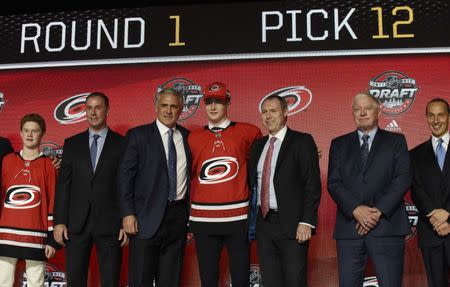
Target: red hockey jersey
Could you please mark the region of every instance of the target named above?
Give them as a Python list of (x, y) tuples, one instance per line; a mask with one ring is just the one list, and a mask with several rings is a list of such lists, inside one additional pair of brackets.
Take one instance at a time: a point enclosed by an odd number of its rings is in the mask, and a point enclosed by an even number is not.
[(190, 133), (188, 140), (192, 155), (191, 209), (190, 220), (190, 228), (192, 232), (209, 232), (216, 228), (223, 231), (237, 222), (247, 219), (249, 204), (249, 195), (247, 183), (247, 162), (252, 143), (262, 135), (258, 127), (248, 124), (231, 122), (228, 127), (220, 131), (212, 131), (205, 127), (194, 131)]
[(19, 153), (8, 154), (3, 160), (2, 169), (1, 203), (0, 210), (0, 256), (45, 261), (45, 245), (48, 244), (57, 247), (53, 239), (53, 212), (56, 177), (56, 171), (50, 159), (42, 155), (32, 161), (24, 160)]

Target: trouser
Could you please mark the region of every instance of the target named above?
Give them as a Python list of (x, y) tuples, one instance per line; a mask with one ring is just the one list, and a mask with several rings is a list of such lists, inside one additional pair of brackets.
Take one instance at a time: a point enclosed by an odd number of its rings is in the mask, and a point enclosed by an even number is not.
[[(26, 260), (26, 278), (28, 287), (42, 287), (44, 283), (45, 269), (45, 261)], [(14, 283), (16, 264), (18, 260), (17, 258), (5, 257), (0, 257), (0, 287), (12, 287)]]

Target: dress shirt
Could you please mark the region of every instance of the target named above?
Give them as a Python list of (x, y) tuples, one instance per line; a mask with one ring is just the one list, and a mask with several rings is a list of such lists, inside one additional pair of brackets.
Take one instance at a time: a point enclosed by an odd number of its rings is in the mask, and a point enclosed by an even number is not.
[[(187, 160), (185, 151), (184, 147), (183, 138), (180, 131), (174, 126), (173, 139), (175, 146), (177, 158), (177, 195), (175, 200), (179, 200), (184, 198), (187, 190)], [(166, 161), (168, 161), (168, 134), (169, 128), (167, 127), (158, 120), (156, 120), (156, 123), (161, 136), (166, 157)]]

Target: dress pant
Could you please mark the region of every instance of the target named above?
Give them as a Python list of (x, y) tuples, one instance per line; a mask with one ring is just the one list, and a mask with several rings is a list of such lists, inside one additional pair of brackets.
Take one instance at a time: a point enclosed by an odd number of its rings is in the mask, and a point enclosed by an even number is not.
[(241, 228), (229, 233), (221, 234), (194, 233), (201, 283), (202, 287), (218, 287), (220, 257), (222, 249), (225, 245), (228, 253), (231, 282), (233, 287), (249, 287), (249, 281), (250, 266), (249, 255), (249, 245), (246, 228), (246, 223), (243, 223)]
[(306, 272), (307, 268), (307, 256), (309, 241), (300, 244), (295, 238), (291, 238), (285, 235), (281, 227), (279, 215), (277, 211), (271, 210), (265, 218), (263, 218), (260, 211), (258, 211), (256, 227), (256, 232), (257, 248), (261, 271), (262, 283), (264, 287), (275, 287), (284, 286), (288, 287), (297, 286), (307, 286)]
[(436, 246), (430, 247), (426, 247), (422, 248), (422, 254), (427, 275), (428, 285), (430, 287), (448, 287), (449, 283), (450, 259), (450, 236), (447, 236), (446, 240), (440, 244)]
[(68, 233), (69, 239), (66, 243), (65, 253), (66, 261), (67, 283), (67, 287), (83, 287), (87, 286), (87, 279), (90, 257), (93, 245), (95, 245), (98, 260), (101, 284), (102, 287), (118, 287), (119, 285), (122, 255), (121, 241), (118, 240), (119, 230), (113, 235), (100, 235), (96, 234), (92, 214), (90, 214), (87, 219), (86, 225), (80, 234)]
[[(25, 260), (26, 264), (27, 287), (40, 287), (44, 286), (44, 281), (46, 261)], [(9, 257), (0, 257), (0, 287), (13, 287), (14, 283), (16, 266), (18, 259)]]
[(130, 237), (129, 256), (129, 287), (152, 287), (155, 280), (156, 286), (167, 287), (175, 287), (180, 286), (180, 282), (187, 231), (187, 206), (186, 201), (182, 200), (179, 204), (168, 203), (165, 213), (159, 227), (154, 235), (148, 239), (142, 239), (135, 237)]
[(337, 240), (337, 247), (339, 278), (339, 286), (343, 287), (354, 286), (362, 286), (368, 257), (370, 257), (373, 263), (378, 283), (380, 287), (401, 287), (402, 285), (405, 240), (403, 236), (387, 237), (374, 237), (370, 233), (363, 238), (359, 239)]

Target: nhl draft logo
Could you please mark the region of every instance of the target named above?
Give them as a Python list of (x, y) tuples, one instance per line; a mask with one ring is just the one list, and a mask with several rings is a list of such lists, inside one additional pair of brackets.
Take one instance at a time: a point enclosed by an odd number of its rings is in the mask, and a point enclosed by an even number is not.
[[(249, 277), (250, 287), (263, 287), (262, 282), (260, 270), (260, 266), (257, 264), (250, 264), (250, 273)], [(232, 287), (231, 276), (228, 276), (228, 281), (227, 279), (226, 286), (228, 287)]]
[(236, 158), (232, 157), (218, 157), (205, 161), (203, 164), (199, 176), (199, 180), (200, 184), (215, 184), (231, 180), (237, 176), (239, 169), (239, 164)]
[(39, 186), (29, 185), (12, 185), (6, 192), (4, 204), (4, 208), (17, 209), (28, 209), (33, 208), (41, 204), (41, 192)]
[(376, 277), (374, 276), (364, 277), (363, 287), (379, 287), (379, 285)]
[(409, 109), (414, 101), (418, 88), (415, 80), (400, 72), (396, 71), (387, 71), (373, 78), (369, 83), (369, 93), (377, 98), (381, 104), (381, 111), (385, 114), (394, 116), (403, 113)]
[(59, 158), (63, 158), (62, 157), (63, 150), (62, 147), (53, 142), (42, 142), (40, 146), (40, 151), (46, 156), (51, 156)]
[[(44, 281), (44, 287), (66, 287), (67, 285), (65, 275), (66, 274), (54, 266), (50, 264), (47, 263), (46, 265)], [(28, 287), (26, 272), (24, 272), (23, 275), (22, 283), (22, 287)]]
[(405, 209), (407, 213), (411, 228), (410, 232), (407, 236), (406, 234), (405, 240), (407, 241), (411, 239), (415, 236), (417, 227), (418, 219), (418, 215), (419, 213), (417, 207), (410, 202), (405, 200), (404, 201), (405, 205)]
[(86, 98), (90, 93), (82, 93), (84, 94), (79, 94), (66, 99), (61, 102), (57, 106), (54, 111), (54, 118), (61, 124), (72, 124), (80, 122), (86, 120), (86, 115), (85, 106)]
[(158, 87), (157, 92), (159, 92), (165, 88), (172, 88), (178, 91), (183, 95), (184, 103), (183, 109), (178, 121), (182, 121), (186, 120), (194, 115), (198, 109), (199, 105), (200, 105), (200, 101), (203, 96), (201, 86), (196, 84), (192, 81), (188, 79), (179, 77), (168, 80), (164, 83)]
[(0, 112), (1, 112), (3, 108), (6, 103), (6, 101), (4, 97), (4, 93), (2, 92), (0, 92)]
[(300, 112), (304, 110), (311, 104), (312, 100), (312, 92), (304, 86), (292, 86), (290, 87), (286, 87), (272, 92), (264, 97), (261, 101), (259, 105), (259, 110), (261, 113), (262, 104), (266, 98), (275, 95), (279, 96), (283, 98), (287, 101), (288, 107), (288, 114), (289, 116)]

